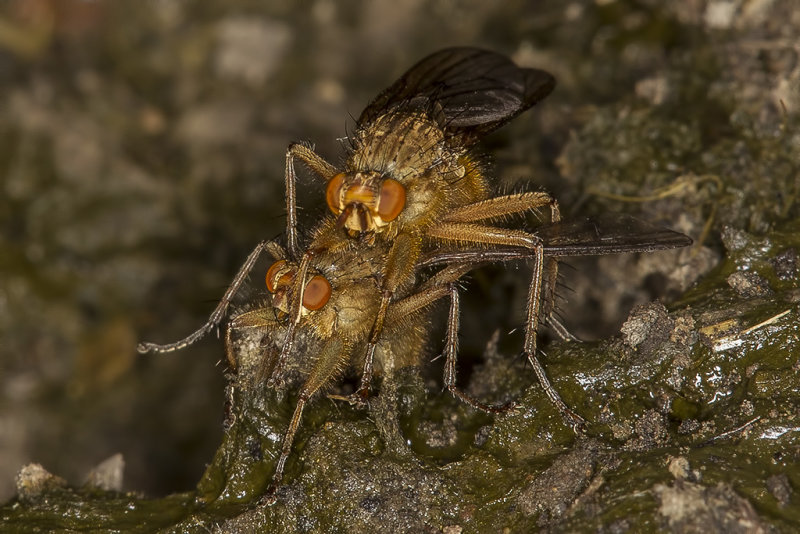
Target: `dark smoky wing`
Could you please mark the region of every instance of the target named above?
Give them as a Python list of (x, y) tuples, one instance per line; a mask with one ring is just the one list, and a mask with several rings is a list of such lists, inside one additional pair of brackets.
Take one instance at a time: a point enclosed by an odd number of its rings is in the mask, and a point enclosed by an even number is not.
[[(611, 213), (598, 216), (558, 222), (537, 227), (535, 234), (543, 240), (544, 255), (560, 257), (638, 252), (645, 252), (684, 247), (692, 244), (692, 239), (685, 235), (635, 218), (624, 214)], [(509, 247), (507, 248), (466, 250), (462, 249), (445, 250), (439, 249), (424, 256), (421, 261), (421, 266), (432, 266), (444, 264), (481, 263), (512, 261), (531, 257), (535, 251)]]
[(362, 113), (358, 120), (359, 126), (364, 126), (389, 111), (406, 107), (417, 109), (422, 106), (451, 133), (474, 139), (499, 127), (547, 96), (554, 89), (555, 81), (551, 74), (541, 70), (519, 67), (505, 56), (489, 51), (473, 48), (460, 47), (441, 50), (421, 60), (375, 98)]
[(678, 232), (646, 222), (625, 214), (610, 213), (604, 215), (550, 224), (537, 229), (536, 235), (543, 240), (545, 254), (553, 256), (566, 256), (597, 255), (636, 252), (645, 252), (684, 247), (692, 244), (691, 238)]

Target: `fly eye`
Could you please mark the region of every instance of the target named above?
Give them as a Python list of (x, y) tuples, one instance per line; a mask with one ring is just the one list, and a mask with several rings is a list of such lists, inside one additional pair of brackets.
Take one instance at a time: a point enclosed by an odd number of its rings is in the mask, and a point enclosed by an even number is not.
[(331, 286), (327, 279), (320, 275), (315, 275), (310, 279), (305, 288), (303, 295), (303, 306), (307, 309), (311, 311), (317, 310), (323, 307), (328, 301), (331, 295)]
[(383, 221), (392, 221), (401, 213), (405, 205), (406, 198), (406, 194), (404, 186), (395, 180), (388, 178), (383, 181), (380, 191), (380, 196), (377, 208), (377, 213)]
[(326, 190), (326, 200), (329, 207), (334, 214), (338, 214), (342, 211), (340, 207), (341, 191), (342, 185), (345, 177), (345, 173), (339, 173), (329, 180)]
[(279, 286), (288, 284), (294, 276), (290, 270), (287, 270), (287, 264), (286, 260), (278, 260), (270, 266), (265, 277), (267, 289), (272, 293), (275, 293)]

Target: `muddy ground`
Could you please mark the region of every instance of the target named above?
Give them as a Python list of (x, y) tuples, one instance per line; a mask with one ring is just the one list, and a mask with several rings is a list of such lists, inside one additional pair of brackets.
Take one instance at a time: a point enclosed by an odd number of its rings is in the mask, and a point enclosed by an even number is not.
[[(449, 532), (604, 531), (749, 532), (790, 531), (800, 526), (800, 361), (798, 357), (800, 137), (800, 8), (789, 0), (607, 1), (531, 2), (304, 2), (104, 2), (21, 0), (0, 5), (0, 248), (0, 495), (3, 527), (14, 530), (185, 531), (338, 531)], [(465, 281), (459, 382), (480, 399), (520, 401), (514, 413), (492, 417), (477, 413), (442, 392), (440, 351), (443, 326), (433, 330), (423, 367), (404, 369), (363, 411), (322, 397), (309, 406), (275, 503), (261, 501), (297, 394), (291, 385), (284, 395), (225, 376), (222, 342), (212, 337), (185, 351), (161, 356), (135, 354), (138, 340), (175, 341), (201, 324), (254, 244), (282, 233), (284, 152), (290, 141), (307, 140), (333, 162), (343, 153), (340, 141), (366, 103), (413, 62), (437, 48), (458, 44), (487, 47), (554, 73), (559, 85), (548, 99), (484, 142), (498, 191), (547, 189), (559, 199), (565, 218), (621, 211), (684, 232), (695, 240), (693, 247), (660, 253), (566, 260), (560, 313), (572, 333), (588, 342), (563, 342), (544, 329), (541, 359), (560, 394), (589, 422), (581, 433), (566, 426), (519, 355), (527, 274), (526, 264), (480, 269)], [(300, 187), (301, 227), (308, 229), (324, 210), (319, 185), (305, 174)], [(257, 276), (240, 301), (258, 299)]]

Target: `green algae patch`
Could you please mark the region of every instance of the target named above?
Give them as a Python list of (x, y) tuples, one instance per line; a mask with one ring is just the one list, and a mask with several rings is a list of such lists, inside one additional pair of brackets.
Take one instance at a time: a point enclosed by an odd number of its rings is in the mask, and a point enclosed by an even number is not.
[(161, 499), (145, 499), (139, 495), (65, 488), (42, 493), (38, 499), (29, 502), (13, 501), (5, 505), (0, 511), (0, 519), (4, 529), (9, 532), (66, 532), (90, 530), (96, 532), (152, 532), (159, 529), (169, 529), (192, 515), (197, 509), (191, 494), (174, 495)]

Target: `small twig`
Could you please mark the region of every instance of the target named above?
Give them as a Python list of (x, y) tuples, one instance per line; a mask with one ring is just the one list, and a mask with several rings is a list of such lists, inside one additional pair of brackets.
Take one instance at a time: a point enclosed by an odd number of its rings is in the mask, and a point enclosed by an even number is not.
[(704, 447), (709, 445), (716, 441), (729, 437), (745, 430), (761, 419), (761, 416), (758, 416), (736, 428), (722, 433), (707, 440), (699, 445), (699, 447)]
[(764, 321), (753, 326), (748, 328), (741, 332), (741, 335), (746, 335), (765, 326), (767, 326), (776, 322), (783, 317), (790, 313), (793, 309), (788, 309)]

